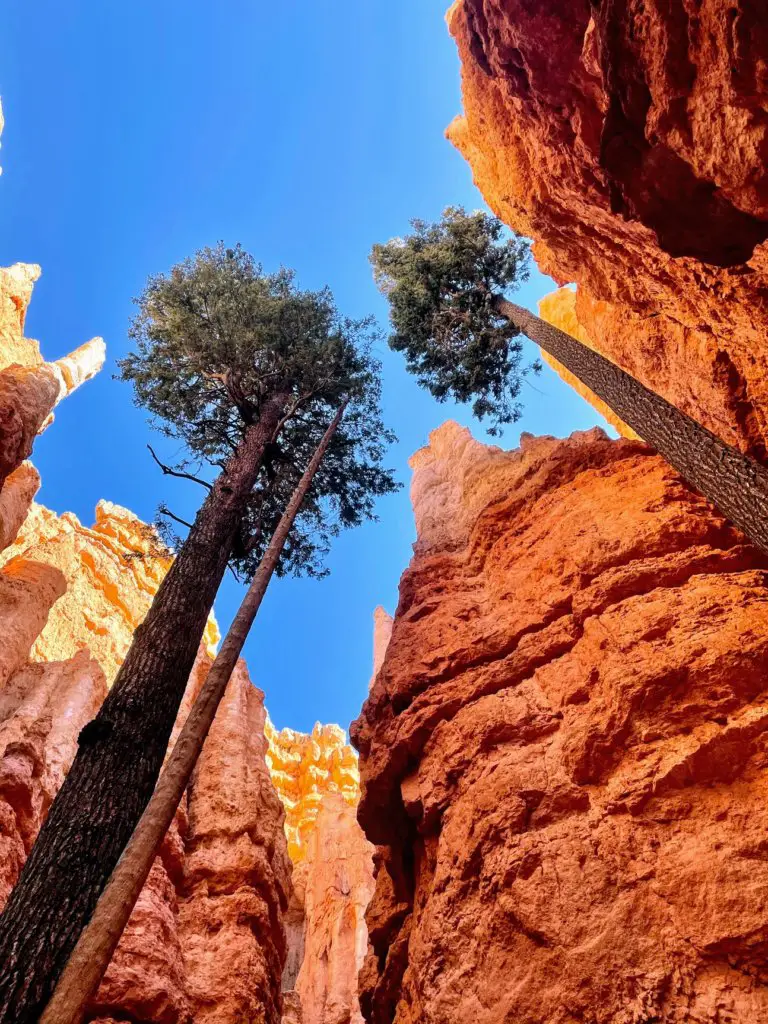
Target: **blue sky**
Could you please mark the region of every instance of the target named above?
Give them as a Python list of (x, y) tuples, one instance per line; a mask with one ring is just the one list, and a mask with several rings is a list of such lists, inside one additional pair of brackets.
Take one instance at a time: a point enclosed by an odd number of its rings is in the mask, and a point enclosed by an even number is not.
[[(354, 317), (373, 311), (385, 324), (386, 309), (371, 280), (367, 257), (371, 244), (405, 232), (410, 217), (435, 218), (446, 204), (483, 205), (466, 164), (443, 137), (444, 129), (460, 108), (459, 66), (443, 20), (446, 0), (292, 0), (270, 5), (251, 0), (43, 1), (8, 5), (0, 46), (0, 88), (5, 112), (0, 185), (0, 264), (35, 261), (44, 267), (27, 318), (27, 335), (38, 338), (46, 358), (57, 358), (97, 333), (108, 341), (108, 365), (100, 376), (58, 407), (55, 425), (37, 441), (34, 458), (44, 481), (39, 500), (58, 511), (71, 510), (90, 525), (97, 500), (108, 497), (150, 520), (161, 500), (188, 519), (201, 498), (199, 487), (161, 477), (144, 447), (149, 440), (168, 456), (174, 451), (152, 435), (127, 386), (112, 379), (115, 359), (126, 353), (131, 301), (148, 277), (215, 240), (241, 241), (266, 267), (293, 266), (305, 288), (330, 284), (340, 308)], [(446, 417), (471, 425), (469, 411), (436, 403), (405, 374), (400, 357), (383, 348), (386, 417), (401, 439), (390, 455), (406, 488), (380, 502), (380, 519), (337, 540), (328, 580), (274, 580), (245, 652), (275, 724), (308, 730), (317, 719), (348, 725), (364, 700), (371, 667), (371, 616), (376, 604), (395, 610), (398, 578), (408, 562), (415, 533), (408, 495), (408, 457)], [(513, 448), (521, 430), (562, 435), (600, 423), (596, 413), (547, 370), (524, 390), (525, 414), (500, 442)], [(226, 627), (243, 592), (228, 575), (215, 606), (220, 625)], [(554, 284), (536, 273), (519, 295), (530, 309)]]

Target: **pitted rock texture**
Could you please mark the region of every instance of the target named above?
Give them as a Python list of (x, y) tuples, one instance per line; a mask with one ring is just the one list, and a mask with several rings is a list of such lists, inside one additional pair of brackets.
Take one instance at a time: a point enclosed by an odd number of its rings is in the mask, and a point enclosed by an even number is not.
[(304, 921), (303, 957), (285, 1021), (291, 1019), (291, 1005), (295, 1006), (297, 996), (303, 1024), (363, 1024), (357, 992), (357, 979), (367, 949), (367, 929), (364, 915), (374, 889), (372, 847), (365, 838), (356, 819), (356, 811), (339, 792), (324, 795), (308, 844), (304, 860), (293, 871), (295, 899), (302, 909)]
[(316, 723), (310, 735), (289, 729), (276, 730), (268, 718), (266, 726), (266, 736), (268, 741), (267, 760), (273, 781), (286, 812), (286, 830), (289, 852), (293, 865), (299, 864), (305, 857), (307, 848), (325, 793), (339, 793), (350, 806), (356, 807), (359, 795), (359, 776), (356, 752), (348, 745), (345, 731), (336, 725), (323, 725)]
[(402, 579), (390, 644), (352, 737), (361, 752), (361, 824), (376, 850), (376, 891), (367, 916), (372, 945), (361, 975), (361, 1007), (371, 1024), (503, 1024), (648, 1024), (747, 1024), (768, 1018), (768, 860), (765, 855), (768, 742), (768, 564), (658, 457), (637, 441), (609, 441), (599, 429), (563, 440), (523, 437), (520, 450), (508, 452), (482, 446), (455, 424), (446, 424), (414, 458), (413, 498), (419, 535), (413, 559)]
[[(248, 1021), (277, 1024), (281, 1017), (280, 979), (287, 949), (282, 919), (290, 896), (290, 866), (283, 826), (284, 814), (269, 776), (265, 758), (263, 694), (251, 684), (244, 664), (240, 662), (230, 681), (185, 798), (135, 908), (91, 1010), (90, 1020), (124, 1019), (162, 1024), (241, 1024)], [(211, 659), (202, 646), (178, 720), (182, 721), (207, 674)]]
[(727, 441), (765, 461), (768, 430), (768, 114), (768, 25), (762, 5), (748, 0), (705, 0), (696, 4), (646, 0), (592, 4), (585, 0), (456, 0), (448, 19), (462, 59), (464, 114), (449, 129), (450, 138), (470, 162), (478, 186), (495, 212), (507, 223), (533, 240), (537, 263), (560, 284), (578, 283), (577, 317), (596, 349)]
[[(72, 513), (57, 514), (34, 503), (14, 543), (0, 554), (0, 563), (17, 558), (43, 563), (60, 570), (66, 581), (66, 590), (50, 611), (47, 622), (34, 643), (31, 657), (40, 662), (69, 658), (86, 647), (99, 662), (110, 685), (125, 656), (136, 628), (142, 621), (171, 562), (169, 552), (159, 544), (154, 531), (126, 509), (107, 501), (100, 501), (96, 509), (96, 520), (92, 528), (84, 527)], [(215, 620), (210, 617), (205, 637), (210, 650), (214, 650), (219, 637)]]

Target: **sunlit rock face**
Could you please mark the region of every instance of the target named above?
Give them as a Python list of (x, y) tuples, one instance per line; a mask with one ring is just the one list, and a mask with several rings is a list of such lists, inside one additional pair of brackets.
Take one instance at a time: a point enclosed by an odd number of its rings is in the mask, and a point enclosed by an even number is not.
[(0, 272), (0, 487), (31, 453), (35, 436), (50, 423), (55, 405), (101, 369), (105, 356), (105, 346), (102, 338), (95, 338), (81, 346), (68, 356), (51, 363), (44, 362), (37, 343), (23, 336), (24, 321), (34, 282), (39, 277), (40, 269), (36, 265), (17, 264)]
[[(51, 610), (46, 624), (32, 650), (33, 658), (43, 661), (69, 657), (86, 646), (100, 663), (110, 685), (126, 654), (134, 632), (145, 616), (157, 590), (171, 563), (171, 558), (151, 529), (128, 510), (110, 502), (100, 501), (93, 527), (84, 527), (72, 513), (57, 514), (42, 506), (33, 504), (16, 540), (0, 557), (0, 562), (17, 557), (43, 562), (59, 569), (67, 580), (66, 592)], [(218, 628), (211, 618), (204, 638), (212, 651), (218, 639)]]
[(524, 437), (521, 449), (509, 452), (483, 446), (454, 424), (445, 424), (415, 457), (412, 493), (419, 535), (413, 559), (402, 579), (391, 641), (352, 737), (361, 752), (360, 822), (376, 848), (376, 891), (368, 912), (371, 947), (361, 975), (361, 1007), (367, 1020), (376, 1024), (503, 1024), (685, 1022), (746, 1024), (767, 1018), (768, 863), (765, 859), (768, 643), (768, 565), (657, 456), (637, 441), (610, 441), (598, 429), (563, 440)]
[(449, 129), (450, 138), (470, 162), (477, 185), (501, 219), (533, 240), (537, 264), (560, 284), (577, 282), (576, 316), (594, 347), (727, 441), (765, 460), (768, 431), (768, 145), (768, 25), (762, 5), (746, 0), (707, 0), (694, 4), (646, 0), (596, 4), (581, 0), (457, 0), (448, 17), (462, 62), (464, 113)]
[(286, 811), (286, 831), (293, 868), (293, 894), (285, 921), (288, 934), (288, 953), (283, 979), (284, 1001), (284, 1024), (362, 1024), (357, 993), (357, 978), (368, 942), (364, 914), (373, 889), (372, 849), (355, 818), (360, 786), (356, 755), (339, 726), (316, 724), (310, 735), (287, 729), (278, 731), (267, 721), (268, 761), (273, 781)]
[(268, 720), (266, 730), (268, 743), (267, 760), (274, 782), (286, 812), (286, 829), (291, 860), (295, 865), (303, 861), (325, 793), (339, 793), (350, 806), (356, 806), (359, 794), (359, 776), (356, 753), (347, 743), (345, 731), (336, 725), (322, 725), (317, 722), (311, 733), (301, 733), (288, 728), (278, 731)]

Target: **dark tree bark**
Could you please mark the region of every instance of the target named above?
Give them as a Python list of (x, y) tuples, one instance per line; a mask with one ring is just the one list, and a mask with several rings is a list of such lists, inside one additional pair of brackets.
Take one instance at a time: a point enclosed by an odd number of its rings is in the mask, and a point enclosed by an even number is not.
[(265, 446), (273, 439), (288, 398), (279, 393), (264, 403), (259, 420), (247, 427), (244, 438), (212, 488), (133, 641), (112, 688), (96, 718), (80, 732), (78, 753), (0, 918), (0, 1023), (5, 1024), (32, 1024), (37, 1021), (76, 942), (153, 791), (211, 607), (225, 570), (244, 508), (259, 471)]
[(768, 553), (768, 470), (726, 443), (611, 362), (567, 334), (521, 307), (499, 296), (494, 299), (495, 308), (529, 338), (561, 363), (600, 398), (645, 441), (657, 450), (681, 475), (690, 486), (707, 498), (762, 551)]
[(291, 497), (202, 687), (175, 743), (150, 800), (62, 974), (57, 987), (40, 1020), (40, 1024), (82, 1024), (88, 1003), (95, 994), (113, 955), (196, 765), (233, 671), (257, 614), (290, 532), (344, 412), (344, 402), (331, 422)]

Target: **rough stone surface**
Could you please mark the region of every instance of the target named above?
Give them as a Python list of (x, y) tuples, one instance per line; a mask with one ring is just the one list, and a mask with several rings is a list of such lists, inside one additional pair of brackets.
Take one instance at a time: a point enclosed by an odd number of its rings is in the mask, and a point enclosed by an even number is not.
[(102, 339), (96, 337), (57, 362), (35, 365), (10, 365), (0, 371), (0, 487), (7, 478), (31, 453), (35, 438), (50, 422), (53, 409), (58, 402), (100, 370), (105, 358), (105, 346)]
[[(100, 501), (96, 509), (96, 521), (92, 528), (84, 527), (71, 512), (59, 515), (35, 503), (15, 542), (0, 555), (0, 560), (18, 557), (47, 564), (60, 570), (67, 582), (66, 592), (54, 606), (32, 649), (33, 659), (41, 661), (66, 659), (85, 647), (97, 658), (110, 685), (130, 645), (134, 631), (143, 619), (161, 582), (171, 563), (168, 553), (159, 546), (153, 531), (128, 510), (107, 501)], [(218, 629), (212, 617), (206, 630), (206, 640), (212, 651), (218, 641)]]
[(598, 429), (563, 440), (523, 437), (521, 450), (506, 452), (480, 445), (454, 424), (447, 424), (414, 459), (413, 494), (418, 533), (414, 557), (402, 580), (391, 642), (352, 737), (361, 751), (361, 824), (376, 848), (377, 889), (367, 915), (372, 946), (361, 975), (361, 1006), (374, 1024), (475, 1024), (649, 1024), (747, 1024), (768, 1018), (766, 975), (768, 864), (764, 850), (767, 757), (768, 573), (765, 561), (647, 447), (629, 440), (609, 441)]
[[(50, 806), (74, 757), (78, 732), (94, 715), (106, 694), (104, 677), (97, 663), (83, 652), (70, 661), (25, 666), (16, 671), (0, 690), (0, 908), (4, 905)], [(0, 610), (0, 624), (6, 625)]]
[(364, 915), (374, 889), (372, 856), (373, 848), (365, 839), (356, 818), (355, 810), (338, 792), (324, 795), (308, 846), (305, 859), (294, 871), (294, 884), (298, 898), (303, 904), (305, 923), (305, 952), (296, 983), (304, 1024), (363, 1024), (357, 993), (357, 976), (366, 953), (367, 931)]
[(273, 781), (286, 812), (286, 831), (291, 861), (296, 865), (303, 860), (323, 798), (326, 793), (340, 793), (350, 806), (356, 806), (359, 794), (359, 776), (356, 752), (347, 744), (345, 731), (336, 725), (322, 725), (317, 722), (310, 735), (289, 729), (277, 730), (267, 719), (266, 734), (268, 742), (267, 761)]
[(501, 219), (532, 239), (538, 265), (560, 284), (578, 283), (577, 318), (597, 349), (729, 442), (765, 460), (768, 431), (768, 115), (768, 26), (762, 5), (749, 0), (703, 0), (698, 4), (645, 0), (592, 4), (583, 0), (457, 0), (448, 17), (463, 64), (464, 114), (450, 127), (449, 136), (471, 164), (477, 185)]
[(371, 679), (371, 686), (383, 662), (392, 632), (393, 618), (383, 607), (379, 606), (374, 611), (373, 658), (373, 671)]
[(278, 1022), (281, 1014), (280, 981), (286, 950), (281, 915), (287, 908), (290, 891), (290, 864), (283, 827), (284, 812), (267, 769), (263, 693), (252, 686), (241, 661), (232, 677), (193, 778), (189, 794), (189, 830), (185, 841), (184, 894), (179, 914), (195, 1024), (235, 1024), (240, 1021)]
[(38, 472), (30, 462), (23, 462), (7, 479), (5, 485), (0, 492), (0, 558), (2, 558), (2, 553), (16, 538), (30, 510), (33, 499), (40, 485), (40, 478)]

